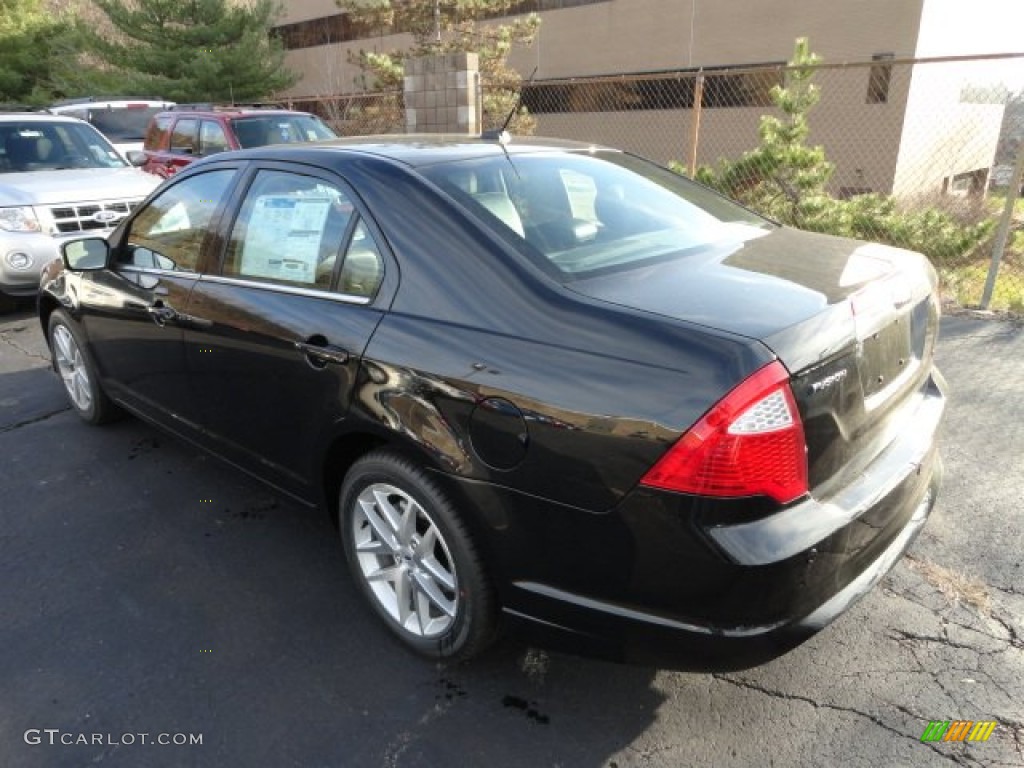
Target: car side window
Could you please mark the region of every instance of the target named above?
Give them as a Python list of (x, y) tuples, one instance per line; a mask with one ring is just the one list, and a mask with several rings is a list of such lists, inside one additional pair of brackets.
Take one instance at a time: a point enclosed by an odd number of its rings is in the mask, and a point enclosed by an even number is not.
[(214, 121), (202, 120), (200, 130), (200, 154), (204, 156), (226, 151), (229, 149), (227, 138), (221, 125)]
[(225, 196), (236, 170), (220, 169), (192, 176), (167, 188), (140, 211), (130, 224), (119, 258), (120, 263), (137, 267), (196, 272), (201, 248), (214, 213)]
[(196, 148), (195, 143), (197, 126), (198, 120), (190, 118), (188, 119), (181, 119), (176, 122), (171, 135), (170, 150), (175, 153), (194, 154)]
[(345, 291), (346, 280), (353, 285), (371, 286), (357, 295), (372, 296), (379, 284), (383, 270), (378, 250), (364, 224), (360, 221), (348, 195), (336, 186), (319, 178), (275, 170), (261, 170), (257, 174), (246, 196), (232, 231), (223, 271), (223, 275), (325, 290), (334, 287), (337, 265), (341, 264), (339, 289)]
[(345, 253), (336, 289), (341, 293), (368, 298), (372, 298), (377, 292), (383, 277), (383, 258), (364, 221), (358, 220)]

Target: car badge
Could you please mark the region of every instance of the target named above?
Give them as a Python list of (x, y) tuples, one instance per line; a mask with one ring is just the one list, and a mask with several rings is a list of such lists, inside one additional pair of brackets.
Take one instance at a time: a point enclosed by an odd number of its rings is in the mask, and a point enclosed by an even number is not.
[(114, 222), (122, 218), (124, 214), (111, 210), (99, 210), (92, 215), (91, 217), (94, 221), (105, 224)]
[(842, 381), (848, 376), (848, 369), (842, 369), (818, 381), (811, 383), (810, 388), (813, 393), (817, 393), (829, 388)]

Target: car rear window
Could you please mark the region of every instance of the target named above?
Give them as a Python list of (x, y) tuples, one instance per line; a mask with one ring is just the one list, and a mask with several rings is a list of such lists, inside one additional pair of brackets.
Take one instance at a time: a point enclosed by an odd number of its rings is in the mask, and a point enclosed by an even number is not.
[(142, 141), (146, 133), (148, 124), (153, 116), (162, 110), (162, 107), (114, 107), (90, 109), (88, 115), (88, 121), (113, 142), (125, 142)]
[(311, 115), (299, 114), (272, 114), (238, 118), (231, 121), (240, 147), (247, 148), (275, 144), (319, 141), (336, 138), (336, 134), (318, 118)]
[(545, 267), (570, 280), (602, 271), (631, 268), (655, 259), (679, 257), (724, 241), (755, 237), (765, 233), (772, 224), (752, 212), (683, 177), (647, 161), (622, 153), (606, 151), (520, 154), (436, 164), (422, 172), (505, 237), (511, 236)]

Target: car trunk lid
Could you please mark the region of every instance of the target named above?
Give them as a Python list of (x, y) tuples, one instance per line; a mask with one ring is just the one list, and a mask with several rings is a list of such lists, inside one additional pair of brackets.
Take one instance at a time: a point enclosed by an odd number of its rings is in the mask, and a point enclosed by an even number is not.
[(790, 371), (792, 389), (803, 420), (808, 444), (809, 481), (814, 495), (826, 495), (868, 464), (900, 432), (912, 412), (911, 401), (930, 372), (938, 322), (935, 273), (923, 255), (886, 246), (783, 228), (764, 230), (735, 228), (735, 235), (699, 251), (635, 268), (573, 281), (567, 287), (589, 297), (754, 338), (766, 345)]

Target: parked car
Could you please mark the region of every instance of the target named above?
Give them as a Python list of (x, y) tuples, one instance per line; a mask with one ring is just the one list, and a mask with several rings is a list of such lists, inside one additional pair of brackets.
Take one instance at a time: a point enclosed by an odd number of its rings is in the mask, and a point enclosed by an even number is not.
[(158, 180), (129, 166), (108, 141), (91, 126), (73, 118), (33, 113), (0, 113), (0, 307), (9, 308), (14, 297), (36, 295), (43, 265), (58, 257), (58, 245), (66, 238), (87, 233), (103, 233), (109, 231), (158, 184)]
[(78, 118), (91, 124), (105, 136), (117, 149), (123, 157), (127, 157), (127, 152), (142, 150), (144, 137), (149, 123), (153, 116), (174, 106), (174, 102), (162, 100), (134, 99), (99, 100), (92, 98), (82, 98), (60, 102), (50, 107), (48, 112)]
[(69, 243), (40, 286), (39, 318), (74, 410), (96, 425), (123, 409), (206, 448), (306, 504), (323, 506), (337, 522), (349, 568), (369, 606), (402, 643), (431, 658), (464, 658), (480, 652), (503, 626), (545, 644), (582, 653), (696, 669), (743, 667), (777, 656), (831, 622), (882, 578), (913, 542), (935, 502), (941, 472), (935, 437), (944, 411), (943, 381), (932, 363), (939, 309), (935, 273), (925, 258), (912, 252), (780, 227), (680, 176), (623, 152), (558, 141), (391, 137), (241, 151), (195, 163), (164, 186), (105, 239)]
[(336, 134), (315, 115), (283, 109), (232, 107), (215, 107), (211, 105), (177, 105), (174, 109), (154, 116), (147, 130), (143, 150), (130, 156), (129, 160), (149, 172), (166, 179), (197, 159), (230, 150), (250, 148), (271, 144), (311, 142), (337, 138)]

